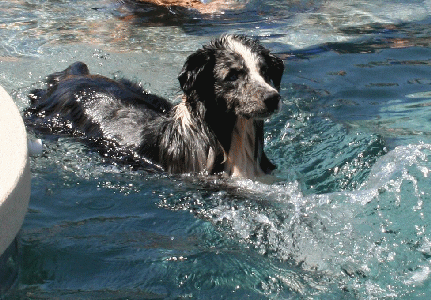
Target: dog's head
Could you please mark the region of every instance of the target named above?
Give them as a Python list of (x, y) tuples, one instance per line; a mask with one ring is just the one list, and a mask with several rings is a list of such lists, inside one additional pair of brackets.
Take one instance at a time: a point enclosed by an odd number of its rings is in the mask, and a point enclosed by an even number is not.
[(182, 89), (190, 101), (202, 101), (208, 109), (216, 109), (220, 111), (224, 111), (247, 118), (264, 119), (279, 109), (280, 101), (280, 83), (284, 68), (282, 60), (273, 55), (265, 48), (256, 41), (243, 36), (225, 35), (189, 56), (178, 78)]

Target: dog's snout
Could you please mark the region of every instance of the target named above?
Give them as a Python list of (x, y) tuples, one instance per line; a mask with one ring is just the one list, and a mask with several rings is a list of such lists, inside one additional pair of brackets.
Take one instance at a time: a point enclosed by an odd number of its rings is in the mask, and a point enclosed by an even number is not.
[(268, 92), (268, 93), (264, 95), (264, 102), (268, 110), (268, 111), (273, 112), (279, 109), (280, 101), (280, 97), (279, 93), (274, 91), (275, 92)]

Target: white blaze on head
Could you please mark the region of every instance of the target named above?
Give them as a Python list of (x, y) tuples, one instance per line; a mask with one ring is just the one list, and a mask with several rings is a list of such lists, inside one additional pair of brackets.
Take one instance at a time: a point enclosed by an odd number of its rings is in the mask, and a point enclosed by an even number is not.
[(227, 48), (236, 53), (240, 55), (244, 60), (245, 64), (249, 71), (249, 75), (252, 80), (258, 82), (263, 86), (267, 87), (268, 89), (272, 89), (275, 91), (274, 87), (267, 83), (260, 73), (259, 67), (260, 59), (257, 53), (254, 53), (250, 48), (243, 44), (239, 41), (234, 39), (232, 36), (228, 36), (226, 40), (227, 42)]

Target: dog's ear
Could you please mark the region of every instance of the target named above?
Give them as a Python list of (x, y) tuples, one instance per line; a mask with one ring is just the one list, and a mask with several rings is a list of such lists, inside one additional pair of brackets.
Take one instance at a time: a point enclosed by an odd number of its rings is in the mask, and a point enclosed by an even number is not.
[(265, 57), (266, 62), (269, 68), (268, 70), (268, 74), (273, 83), (275, 88), (279, 91), (280, 89), (281, 80), (284, 70), (284, 64), (282, 60), (276, 56), (268, 52), (264, 55)]
[(213, 52), (209, 49), (200, 49), (188, 57), (178, 77), (179, 82), (182, 89), (185, 94), (188, 95), (193, 91), (203, 87), (209, 84), (213, 75), (209, 76), (204, 76), (212, 69), (211, 65), (214, 60), (214, 56)]

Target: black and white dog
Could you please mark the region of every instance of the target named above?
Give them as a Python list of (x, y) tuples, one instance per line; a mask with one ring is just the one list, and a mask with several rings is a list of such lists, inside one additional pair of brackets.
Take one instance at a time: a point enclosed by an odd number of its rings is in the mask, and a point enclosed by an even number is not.
[(147, 169), (157, 169), (172, 173), (224, 173), (234, 177), (253, 178), (270, 173), (275, 167), (268, 159), (263, 150), (263, 124), (265, 119), (278, 110), (280, 103), (280, 83), (284, 68), (282, 60), (273, 55), (256, 41), (243, 36), (225, 35), (205, 46), (189, 56), (178, 78), (184, 94), (180, 103), (174, 106), (167, 100), (148, 93), (137, 85), (127, 80), (115, 81), (99, 75), (91, 75), (85, 63), (76, 62), (63, 71), (48, 76), (46, 90), (33, 90), (29, 95), (32, 104), (25, 112), (26, 123), (33, 128), (54, 133), (64, 133), (79, 136), (94, 146), (105, 156)]

